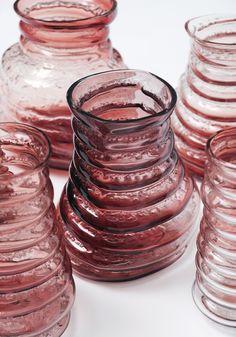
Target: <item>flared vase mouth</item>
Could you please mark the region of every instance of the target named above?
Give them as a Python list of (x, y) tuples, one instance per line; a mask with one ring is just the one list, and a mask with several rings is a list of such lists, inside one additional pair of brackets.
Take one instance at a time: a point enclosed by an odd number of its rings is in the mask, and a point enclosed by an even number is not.
[(103, 72), (88, 76), (81, 79), (74, 83), (69, 89), (67, 95), (68, 104), (74, 116), (79, 119), (83, 116), (95, 120), (105, 123), (116, 123), (125, 124), (149, 120), (155, 117), (168, 116), (173, 110), (176, 104), (177, 96), (173, 87), (164, 80), (153, 74), (148, 72), (138, 70), (126, 69), (122, 69)]
[(228, 48), (226, 47), (236, 48), (236, 12), (235, 15), (209, 15), (197, 17), (191, 19), (185, 23), (185, 28), (190, 37), (194, 40), (200, 43), (221, 48), (223, 47)]
[(64, 27), (85, 27), (93, 25), (105, 25), (110, 23), (114, 18), (116, 14), (117, 6), (116, 0), (17, 0), (14, 4), (14, 8), (16, 12), (21, 18), (24, 21), (34, 25), (50, 26), (63, 28)]
[(224, 168), (230, 169), (234, 171), (236, 178), (236, 128), (230, 128), (218, 132), (209, 139), (206, 147), (209, 160), (213, 161), (215, 165)]
[[(50, 143), (46, 135), (40, 130), (34, 127), (25, 124), (6, 122), (2, 122), (0, 125), (0, 182), (1, 180), (1, 173), (5, 174), (5, 169), (8, 169), (9, 175), (7, 176), (7, 180), (15, 179), (24, 176), (29, 175), (34, 172), (36, 172), (46, 166), (51, 154), (51, 148)], [(19, 165), (21, 168), (19, 172), (14, 170), (14, 172), (9, 169), (10, 165), (12, 167)], [(29, 158), (30, 166), (27, 165), (27, 155)], [(20, 154), (22, 151), (23, 157)]]

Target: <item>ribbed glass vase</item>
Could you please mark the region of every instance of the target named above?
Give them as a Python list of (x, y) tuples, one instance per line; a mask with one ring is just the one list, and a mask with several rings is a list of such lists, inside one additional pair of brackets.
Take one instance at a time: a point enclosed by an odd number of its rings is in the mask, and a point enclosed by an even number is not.
[(180, 80), (178, 88), (178, 95), (179, 97), (175, 111), (172, 118), (172, 123), (176, 138), (176, 145), (179, 153), (187, 167), (191, 172), (201, 176), (204, 174), (204, 165), (207, 157), (205, 148), (208, 138), (218, 131), (230, 127), (236, 127), (236, 17), (218, 16), (204, 16), (190, 20), (186, 24), (186, 30), (191, 38), (191, 48), (187, 70)]
[(170, 127), (170, 116), (174, 108), (176, 100), (176, 93), (169, 84), (152, 74), (133, 70), (122, 70), (103, 73), (88, 77), (74, 84), (69, 90), (68, 101), (73, 114), (74, 150), (73, 158), (70, 168), (70, 178), (62, 194), (60, 205), (60, 213), (67, 249), (75, 272), (83, 276), (97, 280), (116, 281), (132, 279), (158, 270), (171, 264), (183, 254), (194, 230), (194, 226), (199, 206), (199, 196), (192, 179), (186, 175), (182, 163), (175, 150), (173, 133)]
[(74, 299), (74, 284), (72, 279), (71, 266), (63, 245), (57, 224), (53, 202), (53, 188), (49, 176), (47, 165), (50, 153), (48, 139), (38, 130), (22, 124), (8, 123), (0, 123), (0, 337), (60, 337), (69, 323), (70, 312)]
[(198, 250), (196, 258), (197, 269), (196, 280), (193, 290), (194, 299), (197, 305), (205, 315), (218, 323), (229, 326), (236, 327), (236, 128), (232, 128), (220, 132), (215, 136), (209, 140), (207, 148), (208, 158), (202, 188), (202, 198), (204, 205), (204, 213), (201, 224), (201, 228), (197, 243)]

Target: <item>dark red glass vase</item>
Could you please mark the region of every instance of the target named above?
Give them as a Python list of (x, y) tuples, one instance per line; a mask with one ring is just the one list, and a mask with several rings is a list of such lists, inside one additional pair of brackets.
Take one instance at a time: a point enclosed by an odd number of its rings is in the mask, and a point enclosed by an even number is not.
[(174, 148), (174, 140), (169, 118), (176, 102), (176, 94), (172, 87), (164, 81), (149, 73), (131, 70), (107, 72), (88, 77), (74, 84), (69, 90), (68, 101), (73, 114), (74, 152), (70, 170), (70, 178), (62, 194), (60, 205), (60, 211), (67, 249), (75, 272), (83, 276), (98, 280), (116, 281), (136, 278), (168, 266), (182, 255), (192, 234), (199, 205), (199, 197), (192, 180), (187, 176)]
[(0, 337), (60, 337), (67, 326), (74, 297), (74, 287), (70, 262), (63, 245), (58, 230), (53, 202), (53, 188), (49, 176), (47, 165), (49, 154), (49, 146), (47, 138), (38, 130), (22, 124), (0, 123), (0, 130)]

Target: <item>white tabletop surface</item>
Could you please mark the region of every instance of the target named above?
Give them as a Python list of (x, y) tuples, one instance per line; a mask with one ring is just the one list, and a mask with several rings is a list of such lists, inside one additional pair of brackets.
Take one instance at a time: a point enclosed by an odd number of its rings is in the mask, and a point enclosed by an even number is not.
[[(184, 256), (173, 265), (153, 275), (134, 281), (113, 284), (107, 283), (98, 283), (75, 277), (77, 293), (70, 324), (63, 337), (219, 337), (231, 335), (236, 335), (236, 330), (223, 329), (213, 324), (199, 313), (194, 304), (191, 295), (191, 287), (194, 279), (195, 269), (194, 263), (195, 247), (195, 238)], [(150, 71), (169, 81), (173, 86), (177, 85), (178, 79), (186, 66), (189, 49), (189, 39), (184, 29), (184, 22), (192, 17), (212, 13), (219, 13), (236, 14), (236, 0), (118, 0), (119, 9), (117, 18), (111, 26), (111, 36), (113, 44), (121, 53), (127, 65), (131, 68), (141, 69)], [(18, 26), (18, 19), (12, 9), (13, 0), (0, 0), (0, 54), (12, 44), (17, 41), (19, 35)], [(67, 179), (67, 173), (53, 170), (51, 174), (55, 190), (55, 203), (59, 199), (61, 190)]]

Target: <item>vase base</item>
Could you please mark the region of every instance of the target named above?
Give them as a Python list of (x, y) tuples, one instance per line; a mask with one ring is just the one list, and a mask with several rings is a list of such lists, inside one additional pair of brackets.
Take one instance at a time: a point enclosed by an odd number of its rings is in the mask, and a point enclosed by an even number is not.
[(33, 335), (31, 336), (40, 337), (58, 337), (62, 336), (62, 335), (66, 329), (69, 323), (70, 319), (70, 314), (67, 315), (67, 316), (62, 319), (55, 325), (49, 330), (48, 331), (38, 335)]
[[(25, 337), (58, 337), (62, 336), (68, 325), (70, 320), (70, 314), (68, 314), (53, 326), (47, 330), (38, 334), (36, 333), (38, 332), (27, 332), (23, 334), (20, 334), (20, 336)], [(15, 335), (16, 334), (6, 335), (4, 333), (4, 336), (0, 334), (0, 337), (5, 337), (9, 336), (14, 337), (19, 337), (19, 334)]]
[(160, 261), (138, 268), (127, 270), (120, 270), (114, 271), (102, 269), (95, 268), (91, 269), (91, 266), (86, 265), (83, 261), (79, 266), (78, 262), (75, 264), (72, 259), (72, 265), (73, 271), (77, 276), (81, 277), (95, 281), (108, 282), (120, 282), (131, 281), (157, 272), (162, 269), (166, 268), (178, 260), (184, 253), (187, 247), (186, 246), (176, 253)]
[[(195, 281), (192, 289), (192, 293), (193, 299), (198, 309), (208, 318), (215, 323), (222, 325), (227, 327), (236, 328), (236, 311), (234, 308), (235, 314), (234, 312), (234, 317), (230, 318), (230, 316), (226, 317), (227, 315), (227, 308), (222, 306), (217, 303), (216, 303), (211, 300), (206, 296), (205, 296), (199, 288), (196, 281)], [(232, 307), (228, 310), (232, 311)]]

